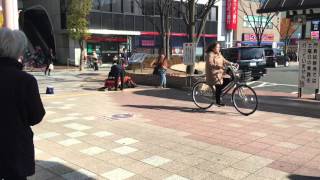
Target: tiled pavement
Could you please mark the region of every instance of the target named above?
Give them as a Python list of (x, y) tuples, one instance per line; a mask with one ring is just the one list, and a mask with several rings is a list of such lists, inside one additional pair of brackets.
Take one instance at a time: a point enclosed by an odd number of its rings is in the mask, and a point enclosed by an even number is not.
[[(49, 179), (110, 179), (114, 180), (129, 179), (166, 179), (170, 180), (199, 179), (219, 180), (230, 179), (261, 180), (270, 179), (295, 179), (307, 176), (320, 177), (320, 119), (267, 112), (260, 111), (249, 117), (245, 117), (236, 113), (234, 109), (227, 107), (204, 112), (194, 111), (192, 102), (179, 97), (186, 96), (182, 92), (173, 90), (158, 90), (150, 88), (139, 88), (122, 92), (102, 92), (83, 90), (73, 91), (67, 88), (68, 84), (65, 91), (63, 89), (53, 96), (43, 96), (47, 112), (45, 119), (40, 125), (34, 127), (36, 152), (36, 175), (30, 178), (42, 180)], [(46, 83), (41, 83), (42, 91)], [(172, 96), (177, 98), (163, 98)]]

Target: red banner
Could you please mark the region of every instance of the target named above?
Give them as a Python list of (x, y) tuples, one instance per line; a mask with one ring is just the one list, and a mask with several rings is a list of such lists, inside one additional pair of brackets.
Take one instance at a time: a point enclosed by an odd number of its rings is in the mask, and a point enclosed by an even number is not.
[(238, 0), (227, 0), (226, 3), (226, 29), (229, 30), (235, 30), (237, 29), (238, 19)]

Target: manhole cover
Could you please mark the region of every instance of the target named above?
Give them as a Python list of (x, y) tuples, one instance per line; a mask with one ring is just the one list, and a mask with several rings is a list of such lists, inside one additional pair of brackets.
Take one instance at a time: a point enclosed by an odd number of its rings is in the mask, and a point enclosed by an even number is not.
[(110, 116), (106, 115), (99, 116), (98, 118), (104, 120), (112, 121), (117, 120), (115, 121), (120, 120), (125, 120), (133, 117), (135, 115), (131, 114), (125, 113), (123, 114), (114, 114)]
[(110, 117), (113, 119), (125, 119), (133, 117), (133, 114), (115, 114)]

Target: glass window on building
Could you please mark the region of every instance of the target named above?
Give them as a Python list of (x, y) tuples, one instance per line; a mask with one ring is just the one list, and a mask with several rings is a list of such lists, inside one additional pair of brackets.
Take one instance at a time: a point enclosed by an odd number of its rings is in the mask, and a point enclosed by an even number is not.
[(100, 10), (101, 8), (101, 2), (100, 4), (101, 0), (93, 0), (92, 3), (92, 9), (96, 10)]
[(266, 24), (268, 20), (267, 17), (261, 16), (244, 16), (243, 27), (251, 28), (253, 26), (258, 27), (262, 27), (266, 26), (266, 29), (273, 29), (273, 26), (271, 22), (267, 23), (269, 24), (267, 26)]
[(156, 3), (155, 6), (155, 10), (154, 14), (158, 16), (160, 15), (160, 9), (158, 3)]
[(200, 14), (202, 14), (205, 7), (205, 5), (201, 4), (197, 4), (196, 8), (197, 14), (198, 19), (200, 16)]
[(141, 0), (133, 0), (133, 9), (134, 9), (133, 13), (137, 15), (142, 15), (143, 13), (143, 8), (142, 10), (143, 5), (143, 1)]
[(89, 27), (92, 28), (97, 28), (97, 29), (101, 28), (101, 13), (93, 12), (91, 12), (89, 18)]
[(112, 0), (93, 0), (92, 8), (95, 10), (99, 10), (107, 12), (111, 12)]
[(154, 0), (144, 0), (144, 14), (147, 15), (154, 15), (154, 8), (155, 10), (154, 4)]
[(105, 29), (113, 29), (113, 17), (111, 13), (103, 13), (102, 16), (102, 21), (101, 19), (102, 23), (102, 28)]
[(128, 13), (133, 14), (134, 12), (134, 1), (136, 0), (123, 0), (123, 11), (124, 13)]
[(61, 11), (60, 15), (61, 23), (61, 27), (62, 29), (66, 29), (67, 27), (67, 5), (65, 0), (60, 0), (60, 13)]
[(209, 20), (212, 21), (217, 21), (218, 13), (217, 15), (218, 10), (217, 12), (218, 7), (216, 6), (212, 8), (209, 15)]
[(116, 12), (121, 13), (122, 11), (122, 0), (112, 0), (112, 12)]
[(173, 17), (180, 18), (181, 16), (181, 3), (179, 2), (174, 2), (173, 7), (173, 12), (172, 10), (173, 14)]

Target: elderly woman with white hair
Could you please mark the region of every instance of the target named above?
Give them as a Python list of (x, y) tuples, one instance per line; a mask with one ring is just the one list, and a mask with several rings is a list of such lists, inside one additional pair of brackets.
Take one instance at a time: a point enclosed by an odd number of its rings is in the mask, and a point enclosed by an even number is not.
[(1, 118), (0, 123), (0, 179), (9, 180), (24, 180), (35, 173), (35, 161), (32, 126), (40, 123), (45, 114), (45, 112), (39, 93), (39, 91), (36, 79), (31, 75), (22, 71), (22, 65), (18, 61), (19, 57), (21, 57), (27, 45), (27, 39), (24, 33), (16, 30), (14, 31), (3, 27), (0, 31), (0, 114)]

